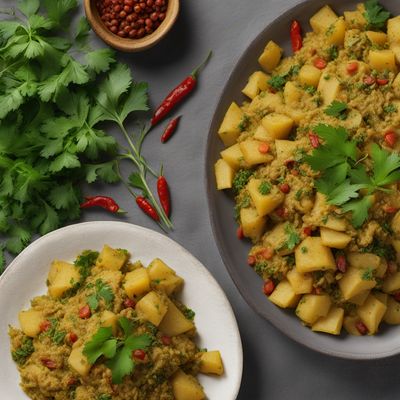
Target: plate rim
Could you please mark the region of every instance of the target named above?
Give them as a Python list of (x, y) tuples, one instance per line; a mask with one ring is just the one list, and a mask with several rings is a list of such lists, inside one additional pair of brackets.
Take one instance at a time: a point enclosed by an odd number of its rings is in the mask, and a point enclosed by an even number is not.
[[(253, 36), (239, 58), (235, 61), (221, 90), (214, 105), (212, 116), (208, 125), (208, 131), (204, 157), (203, 182), (206, 191), (208, 214), (213, 236), (216, 242), (217, 248), (224, 265), (241, 296), (254, 312), (295, 342), (305, 347), (318, 353), (341, 359), (346, 359), (364, 361), (394, 357), (400, 353), (400, 338), (398, 345), (390, 350), (375, 352), (367, 352), (363, 353), (357, 352), (334, 350), (328, 349), (318, 344), (312, 345), (300, 335), (296, 335), (289, 330), (285, 330), (279, 321), (277, 322), (267, 316), (251, 297), (247, 295), (247, 291), (240, 283), (240, 273), (230, 264), (225, 250), (222, 245), (223, 240), (218, 232), (216, 213), (216, 208), (213, 204), (212, 198), (216, 189), (213, 185), (213, 180), (210, 178), (212, 174), (212, 166), (211, 151), (212, 137), (217, 133), (213, 129), (220, 118), (217, 118), (217, 112), (224, 102), (224, 94), (231, 85), (237, 71), (254, 47), (261, 37), (265, 37), (272, 28), (277, 25), (286, 22), (292, 14), (298, 14), (302, 7), (310, 7), (316, 3), (312, 0), (300, 0), (290, 7), (283, 10), (281, 14)], [(345, 4), (345, 0), (341, 2)]]
[(0, 292), (6, 283), (10, 275), (20, 273), (12, 265), (19, 263), (21, 258), (25, 257), (25, 254), (35, 250), (39, 246), (50, 237), (62, 234), (68, 231), (80, 230), (79, 227), (112, 225), (116, 228), (121, 227), (134, 230), (138, 232), (143, 232), (164, 241), (178, 249), (187, 257), (191, 259), (202, 271), (210, 282), (219, 292), (225, 303), (225, 312), (228, 312), (230, 317), (234, 323), (234, 334), (238, 360), (237, 372), (238, 378), (234, 385), (232, 385), (232, 391), (233, 399), (236, 399), (240, 390), (243, 377), (243, 346), (240, 331), (236, 317), (231, 304), (225, 292), (209, 270), (202, 262), (179, 243), (168, 236), (154, 230), (130, 223), (119, 221), (98, 220), (67, 225), (38, 238), (31, 243), (19, 254), (11, 261), (4, 272), (0, 277)]

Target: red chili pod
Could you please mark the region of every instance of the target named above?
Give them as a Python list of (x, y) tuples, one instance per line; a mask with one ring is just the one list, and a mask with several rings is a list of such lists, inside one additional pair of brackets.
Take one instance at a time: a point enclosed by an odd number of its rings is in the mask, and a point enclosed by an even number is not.
[(157, 190), (161, 205), (167, 216), (169, 217), (171, 212), (171, 203), (169, 187), (166, 178), (162, 175), (158, 178), (157, 183)]
[(161, 137), (161, 141), (162, 143), (166, 143), (171, 137), (175, 132), (176, 130), (181, 117), (182, 116), (178, 116), (170, 121), (165, 129), (165, 130)]
[(136, 202), (140, 209), (147, 215), (154, 220), (158, 222), (160, 218), (157, 212), (151, 204), (147, 199), (141, 196), (137, 196), (139, 197), (136, 197)]
[(112, 213), (124, 213), (125, 211), (121, 209), (114, 199), (110, 197), (104, 196), (87, 196), (89, 197), (85, 197), (85, 202), (80, 205), (80, 208), (84, 209), (89, 208), (96, 207), (100, 207)]
[(300, 23), (296, 20), (294, 20), (291, 25), (290, 34), (292, 45), (293, 52), (296, 52), (300, 50), (303, 46), (303, 42), (301, 32), (301, 27)]

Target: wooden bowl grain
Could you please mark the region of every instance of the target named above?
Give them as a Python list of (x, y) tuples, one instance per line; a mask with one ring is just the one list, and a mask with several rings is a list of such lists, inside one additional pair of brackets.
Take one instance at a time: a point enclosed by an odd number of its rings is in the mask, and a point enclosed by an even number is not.
[(180, 5), (180, 0), (169, 0), (165, 19), (157, 29), (151, 34), (140, 39), (122, 38), (112, 33), (104, 24), (101, 19), (97, 9), (95, 0), (84, 0), (84, 7), (87, 19), (95, 33), (108, 45), (118, 50), (125, 52), (139, 52), (147, 49), (158, 43), (169, 31), (175, 23), (179, 13)]

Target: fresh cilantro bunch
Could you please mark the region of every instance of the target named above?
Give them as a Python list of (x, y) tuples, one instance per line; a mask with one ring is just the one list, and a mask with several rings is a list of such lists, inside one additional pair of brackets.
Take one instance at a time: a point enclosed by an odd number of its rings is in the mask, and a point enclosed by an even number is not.
[(113, 336), (111, 327), (101, 328), (94, 334), (90, 341), (85, 344), (83, 352), (87, 358), (89, 363), (93, 364), (103, 357), (105, 363), (112, 373), (112, 382), (115, 384), (120, 384), (125, 376), (131, 374), (135, 367), (135, 362), (132, 358), (132, 352), (135, 350), (145, 350), (153, 343), (153, 338), (148, 334), (144, 334), (137, 336), (133, 334), (133, 323), (125, 317), (121, 317), (118, 322), (124, 334), (123, 338)]
[[(371, 167), (367, 167), (364, 162), (368, 157), (359, 158), (357, 143), (349, 138), (349, 133), (345, 128), (321, 124), (312, 129), (324, 142), (310, 155), (304, 157), (304, 161), (315, 171), (321, 174), (315, 183), (316, 190), (326, 195), (329, 203), (341, 207), (343, 211), (352, 213), (352, 222), (355, 227), (359, 227), (368, 219), (368, 212), (372, 204), (371, 194), (378, 190), (388, 192), (386, 186), (400, 180), (400, 155), (394, 152), (390, 153), (374, 143), (371, 148)], [(363, 189), (363, 196), (359, 191)]]

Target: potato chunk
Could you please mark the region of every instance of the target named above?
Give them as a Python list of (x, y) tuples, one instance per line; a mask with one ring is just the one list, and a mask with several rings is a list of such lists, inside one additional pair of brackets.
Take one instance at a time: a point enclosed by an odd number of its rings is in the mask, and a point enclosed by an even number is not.
[(357, 305), (362, 305), (370, 294), (370, 290), (366, 290), (354, 296), (348, 300), (350, 302)]
[(293, 119), (285, 115), (281, 114), (269, 114), (263, 118), (261, 122), (268, 134), (271, 139), (285, 139), (290, 133), (293, 127), (294, 123)]
[(358, 315), (362, 321), (366, 326), (368, 330), (369, 335), (375, 334), (377, 332), (379, 325), (382, 320), (387, 308), (387, 306), (382, 303), (371, 294), (367, 299), (362, 306), (358, 307), (357, 312)]
[(244, 89), (243, 88), (242, 93), (249, 97), (251, 99), (253, 99), (260, 93), (258, 92), (263, 91), (267, 90), (268, 86), (268, 81), (270, 78), (270, 76), (261, 71), (256, 71), (249, 77), (248, 82)]
[(317, 90), (320, 92), (323, 103), (323, 106), (327, 106), (333, 102), (337, 97), (339, 93), (340, 88), (340, 84), (339, 80), (335, 77), (331, 77), (327, 80), (328, 73), (324, 72), (320, 78)]
[(256, 208), (258, 214), (262, 217), (270, 213), (280, 205), (283, 201), (285, 196), (275, 187), (271, 187), (270, 192), (265, 192), (261, 189), (268, 184), (260, 179), (253, 178), (248, 182), (247, 188)]
[(222, 158), (234, 171), (238, 170), (241, 166), (243, 156), (239, 143), (236, 143), (236, 144), (227, 148), (220, 153)]
[(177, 400), (202, 400), (206, 398), (203, 389), (195, 377), (184, 373), (182, 370), (178, 370), (174, 375), (171, 380), (174, 397)]
[(345, 11), (344, 13), (344, 17), (346, 24), (347, 28), (363, 29), (367, 24), (367, 22), (364, 16), (363, 17), (363, 13), (357, 10), (358, 11)]
[(321, 70), (312, 65), (305, 65), (300, 69), (299, 76), (299, 81), (303, 84), (309, 86), (317, 87), (321, 76), (322, 72)]
[(291, 105), (295, 104), (296, 103), (301, 99), (304, 94), (304, 91), (293, 82), (292, 81), (288, 81), (285, 85), (284, 92), (284, 99), (286, 104)]
[(321, 295), (305, 294), (301, 299), (296, 309), (296, 314), (301, 320), (307, 324), (311, 325), (315, 323), (320, 317), (325, 317), (328, 313), (331, 306), (331, 301), (329, 295)]
[(321, 227), (320, 230), (322, 244), (331, 248), (342, 249), (343, 249), (349, 244), (351, 240), (351, 236), (344, 233), (333, 230), (327, 228)]
[(388, 275), (383, 284), (382, 289), (383, 292), (391, 294), (396, 292), (400, 290), (400, 272), (395, 272), (394, 274)]
[(182, 288), (184, 281), (180, 276), (177, 276), (175, 271), (164, 263), (162, 260), (157, 258), (151, 262), (147, 270), (152, 284), (158, 290), (162, 291), (168, 295), (168, 296)]
[(315, 33), (320, 33), (324, 32), (334, 23), (335, 23), (338, 17), (335, 13), (330, 6), (327, 5), (322, 8), (315, 14), (310, 18), (310, 24)]
[(380, 72), (385, 72), (383, 71), (387, 70), (394, 72), (398, 71), (397, 70), (396, 61), (394, 52), (391, 50), (370, 50), (368, 60), (369, 58), (369, 63), (372, 69), (374, 69)]
[(327, 38), (326, 39), (328, 44), (331, 45), (339, 46), (343, 46), (345, 35), (346, 28), (346, 24), (343, 18), (344, 17), (341, 17), (335, 21), (328, 29), (326, 33)]
[(370, 268), (374, 270), (376, 270), (379, 266), (381, 262), (381, 261), (380, 257), (372, 253), (364, 253), (352, 252), (347, 254), (347, 259), (350, 265), (357, 268)]
[(400, 44), (400, 16), (398, 16), (388, 20), (387, 27), (387, 34), (388, 40), (390, 44)]
[(377, 45), (382, 46), (386, 43), (388, 38), (386, 34), (383, 32), (368, 31), (367, 30), (366, 35), (371, 43)]
[(259, 57), (258, 61), (261, 66), (266, 72), (271, 73), (278, 65), (281, 59), (283, 51), (274, 41), (269, 41), (260, 57)]
[(68, 290), (72, 289), (74, 285), (80, 281), (80, 274), (78, 269), (72, 264), (66, 262), (60, 261), (53, 261), (50, 270), (48, 277), (49, 286), (48, 287), (49, 295), (54, 298), (59, 298), (63, 296)]
[(224, 373), (224, 369), (222, 360), (221, 355), (219, 351), (208, 351), (201, 353), (200, 362), (200, 372), (206, 374), (212, 374), (221, 375)]
[(277, 157), (278, 160), (285, 160), (292, 159), (294, 154), (299, 146), (298, 142), (296, 141), (284, 140), (275, 140), (275, 144)]
[(385, 322), (392, 325), (396, 325), (400, 324), (400, 303), (395, 300), (390, 296), (388, 296), (387, 303), (387, 309), (383, 318), (384, 322)]
[(334, 335), (339, 335), (341, 331), (343, 323), (344, 313), (344, 309), (337, 307), (332, 307), (327, 315), (318, 319), (312, 326), (312, 330), (315, 331), (322, 332)]
[(361, 334), (357, 328), (357, 323), (361, 321), (360, 320), (358, 316), (345, 316), (343, 322), (343, 326), (347, 332), (348, 333), (355, 336), (361, 336)]
[(100, 253), (96, 263), (97, 266), (107, 269), (114, 270), (120, 270), (127, 260), (129, 256), (127, 252), (121, 249), (114, 249), (107, 245), (105, 245)]
[(320, 237), (306, 237), (295, 250), (295, 259), (297, 271), (303, 274), (310, 272), (321, 270), (336, 270), (336, 264), (330, 248), (323, 245)]
[(78, 374), (82, 376), (87, 376), (91, 368), (91, 364), (88, 361), (86, 357), (83, 353), (83, 346), (79, 347), (73, 348), (68, 359), (68, 363), (72, 370), (76, 372)]
[(265, 229), (266, 223), (266, 218), (259, 215), (256, 209), (252, 208), (241, 208), (240, 213), (240, 221), (244, 236), (251, 239), (255, 241), (259, 239), (262, 235)]
[(217, 186), (217, 190), (223, 190), (232, 188), (233, 181), (234, 177), (234, 171), (232, 167), (224, 160), (220, 159), (216, 162), (215, 167), (215, 175)]
[(18, 315), (19, 322), (22, 330), (26, 336), (33, 337), (37, 336), (41, 332), (40, 325), (45, 319), (43, 314), (41, 311), (31, 310), (24, 311), (20, 311)]
[(288, 233), (295, 229), (288, 223), (279, 223), (274, 226), (273, 229), (265, 233), (263, 240), (264, 244), (273, 249), (278, 254), (283, 256), (290, 254), (294, 252), (294, 248), (288, 248), (287, 244), (288, 238)]
[(234, 101), (228, 109), (226, 113), (222, 123), (218, 131), (220, 137), (225, 146), (232, 146), (236, 141), (240, 134), (240, 128), (239, 126), (241, 122), (244, 115), (243, 111), (240, 108)]
[(176, 336), (194, 329), (194, 324), (188, 319), (184, 315), (176, 306), (171, 300), (167, 299), (168, 310), (164, 317), (159, 325), (159, 330), (165, 334), (169, 336)]
[(114, 335), (116, 335), (118, 328), (118, 316), (114, 313), (108, 310), (106, 310), (101, 313), (100, 320), (100, 326), (103, 327), (111, 327)]
[(376, 286), (376, 281), (372, 276), (371, 280), (367, 269), (362, 269), (353, 267), (349, 267), (342, 277), (338, 282), (338, 284), (345, 300), (349, 300), (360, 293), (373, 288)]
[(313, 285), (313, 281), (312, 276), (304, 274), (300, 274), (297, 270), (298, 269), (294, 268), (287, 273), (287, 278), (292, 287), (294, 292), (297, 294), (307, 294), (312, 292)]
[(154, 291), (151, 291), (138, 301), (136, 305), (136, 310), (139, 316), (151, 322), (153, 325), (158, 326), (166, 314), (168, 310), (168, 305), (164, 299), (160, 295)]
[(248, 166), (252, 166), (265, 163), (269, 163), (273, 160), (273, 156), (269, 153), (260, 152), (260, 148), (261, 142), (257, 140), (248, 139), (241, 142), (240, 145), (240, 149), (242, 153), (244, 160)]
[(125, 281), (123, 287), (129, 298), (133, 298), (144, 294), (150, 291), (150, 279), (147, 270), (144, 268), (139, 268), (135, 270), (130, 272), (125, 275)]
[(272, 294), (268, 297), (271, 302), (282, 308), (295, 308), (299, 301), (301, 296), (295, 293), (292, 287), (288, 281), (282, 280), (276, 287)]

